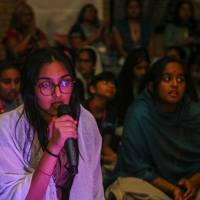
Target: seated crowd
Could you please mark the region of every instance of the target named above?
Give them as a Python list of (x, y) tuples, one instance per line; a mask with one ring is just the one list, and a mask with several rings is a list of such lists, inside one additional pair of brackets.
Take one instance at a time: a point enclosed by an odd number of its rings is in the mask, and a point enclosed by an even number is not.
[[(75, 68), (77, 92), (78, 98), (83, 107), (93, 115), (102, 138), (101, 159), (101, 167), (105, 189), (105, 196), (106, 200), (133, 199), (162, 199), (189, 200), (200, 199), (200, 59), (200, 25), (200, 21), (194, 18), (194, 9), (192, 3), (184, 0), (177, 3), (176, 14), (173, 21), (166, 26), (163, 37), (163, 47), (166, 55), (153, 61), (155, 57), (154, 33), (152, 24), (142, 18), (142, 4), (140, 0), (127, 0), (125, 5), (126, 17), (115, 24), (110, 33), (107, 29), (106, 22), (99, 20), (97, 10), (93, 4), (86, 4), (81, 9), (75, 24), (71, 28), (68, 35), (71, 46), (56, 44), (55, 49), (65, 54)], [(34, 13), (31, 7), (25, 3), (21, 3), (15, 10), (8, 30), (2, 42), (5, 46), (7, 54), (7, 59), (0, 62), (0, 115), (17, 108), (23, 103), (20, 92), (21, 72), (28, 57), (37, 50), (49, 46), (46, 36), (34, 23)]]

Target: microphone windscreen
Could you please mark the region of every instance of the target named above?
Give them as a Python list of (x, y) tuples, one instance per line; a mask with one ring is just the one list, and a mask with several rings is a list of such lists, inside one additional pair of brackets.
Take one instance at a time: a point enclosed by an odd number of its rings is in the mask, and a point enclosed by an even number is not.
[(57, 110), (57, 116), (60, 117), (64, 115), (67, 115), (72, 116), (71, 110), (70, 106), (66, 104), (63, 104), (59, 106)]

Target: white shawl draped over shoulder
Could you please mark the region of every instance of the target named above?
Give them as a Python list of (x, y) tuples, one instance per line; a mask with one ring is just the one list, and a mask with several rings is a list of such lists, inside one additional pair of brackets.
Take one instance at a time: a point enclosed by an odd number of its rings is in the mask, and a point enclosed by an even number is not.
[[(39, 145), (39, 141), (36, 135), (34, 139), (30, 154), (27, 160), (23, 149), (27, 140), (26, 135), (29, 125), (24, 113), (19, 121), (15, 132), (15, 126), (23, 109), (23, 105), (18, 108), (10, 112), (0, 115), (0, 188), (0, 200), (22, 200), (26, 198), (31, 182), (33, 173), (43, 153), (42, 148), (36, 156)], [(78, 144), (80, 153), (78, 169), (79, 173), (75, 176), (73, 184), (70, 191), (70, 200), (104, 200), (104, 194), (102, 182), (102, 177), (100, 165), (101, 142), (101, 136), (93, 116), (81, 106), (81, 111), (78, 129)], [(56, 189), (53, 179), (53, 177), (51, 177), (44, 200), (57, 200)], [(33, 138), (29, 138), (27, 147), (25, 148), (27, 153)]]

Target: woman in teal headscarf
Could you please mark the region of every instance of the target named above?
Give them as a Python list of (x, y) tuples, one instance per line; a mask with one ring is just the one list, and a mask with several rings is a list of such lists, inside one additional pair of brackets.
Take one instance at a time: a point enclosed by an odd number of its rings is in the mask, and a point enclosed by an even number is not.
[(111, 196), (116, 196), (116, 199), (120, 199), (120, 195), (131, 199), (171, 199), (184, 200), (182, 199), (192, 200), (196, 198), (200, 185), (200, 106), (194, 100), (193, 90), (190, 84), (188, 74), (184, 66), (181, 62), (171, 58), (163, 58), (154, 63), (150, 70), (147, 80), (148, 86), (134, 103), (130, 106), (126, 116), (122, 138), (122, 142), (117, 164), (112, 176), (106, 187), (109, 186), (106, 192), (107, 199), (112, 199)]

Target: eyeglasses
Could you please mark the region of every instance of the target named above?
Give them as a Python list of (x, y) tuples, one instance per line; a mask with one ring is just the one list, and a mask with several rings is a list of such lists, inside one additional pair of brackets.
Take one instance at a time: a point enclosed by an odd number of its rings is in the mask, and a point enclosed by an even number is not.
[(40, 90), (41, 94), (45, 96), (49, 96), (53, 94), (54, 92), (56, 87), (58, 86), (59, 88), (61, 93), (67, 94), (71, 93), (74, 87), (74, 85), (75, 81), (64, 80), (59, 83), (60, 84), (55, 85), (54, 83), (50, 82), (45, 82), (41, 84), (40, 84), (36, 86), (40, 87)]

